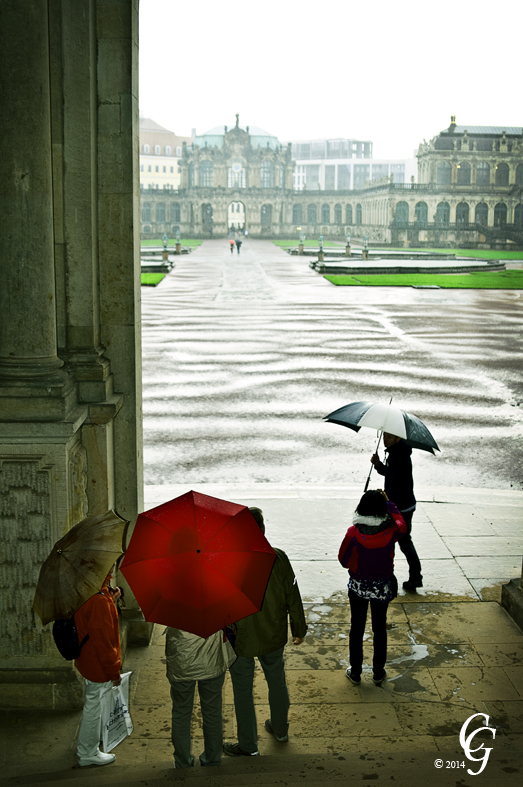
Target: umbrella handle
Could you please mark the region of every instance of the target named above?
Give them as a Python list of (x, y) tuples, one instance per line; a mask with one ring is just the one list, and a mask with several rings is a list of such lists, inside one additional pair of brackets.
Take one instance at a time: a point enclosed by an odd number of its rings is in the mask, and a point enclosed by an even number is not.
[[(371, 474), (374, 466), (371, 462), (371, 465), (364, 489), (364, 493), (368, 490)], [(379, 437), (378, 440), (376, 447), (375, 452), (373, 452), (377, 454), (381, 440), (383, 432), (380, 431)], [(391, 399), (392, 401), (392, 396)]]

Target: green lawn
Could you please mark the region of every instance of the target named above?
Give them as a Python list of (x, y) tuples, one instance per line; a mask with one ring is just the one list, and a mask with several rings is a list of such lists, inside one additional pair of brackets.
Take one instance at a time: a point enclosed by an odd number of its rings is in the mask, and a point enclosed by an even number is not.
[[(158, 247), (163, 247), (163, 241), (160, 239), (146, 239), (141, 241), (141, 247), (154, 246)], [(182, 246), (189, 246), (196, 247), (202, 244), (203, 240), (199, 239), (182, 239), (179, 241)], [(167, 245), (175, 247), (176, 243), (176, 239), (169, 239)]]
[[(429, 253), (454, 254), (457, 256), (487, 259), (501, 259), (506, 260), (523, 259), (523, 251), (504, 251), (472, 249), (459, 249), (455, 248), (447, 249), (407, 248), (403, 247), (392, 248), (392, 250), (407, 252), (410, 251), (417, 251)], [(375, 252), (379, 249), (371, 249)], [(384, 247), (383, 251), (387, 250)]]
[[(299, 243), (298, 238), (293, 240), (273, 240), (272, 242), (276, 245), (282, 248), (294, 247), (298, 247)], [(306, 239), (304, 244), (304, 248), (319, 248), (319, 243), (318, 239)], [(341, 241), (337, 243), (335, 242), (325, 240), (323, 245), (326, 247), (336, 247), (340, 248), (345, 246), (345, 242)]]
[(164, 279), (166, 274), (162, 273), (141, 273), (141, 286), (156, 286)]
[(338, 286), (419, 286), (436, 285), (442, 288), (490, 289), (523, 289), (523, 271), (515, 270), (508, 271), (491, 271), (463, 274), (407, 274), (369, 275), (324, 275), (325, 279)]

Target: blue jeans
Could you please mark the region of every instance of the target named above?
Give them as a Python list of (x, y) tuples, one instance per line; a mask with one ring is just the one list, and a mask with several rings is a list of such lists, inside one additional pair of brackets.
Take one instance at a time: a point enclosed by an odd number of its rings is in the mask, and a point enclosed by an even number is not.
[[(241, 750), (250, 753), (258, 752), (257, 735), (257, 727), (253, 695), (254, 657), (246, 657), (238, 656), (237, 660), (231, 665), (230, 670), (232, 680), (238, 733), (238, 742)], [(288, 713), (290, 702), (285, 677), (283, 653), (284, 646), (276, 651), (258, 657), (264, 672), (268, 686), (271, 724), (276, 736), (283, 737), (288, 733)]]
[[(221, 765), (221, 761), (223, 738), (222, 715), (222, 690), (225, 678), (225, 672), (216, 677), (198, 681), (198, 689), (203, 720), (204, 746), (204, 751), (200, 757), (201, 766)], [(176, 768), (184, 768), (191, 767), (194, 763), (194, 758), (191, 754), (191, 719), (193, 708), (196, 681), (171, 681), (172, 717), (172, 741), (174, 749), (174, 762)]]

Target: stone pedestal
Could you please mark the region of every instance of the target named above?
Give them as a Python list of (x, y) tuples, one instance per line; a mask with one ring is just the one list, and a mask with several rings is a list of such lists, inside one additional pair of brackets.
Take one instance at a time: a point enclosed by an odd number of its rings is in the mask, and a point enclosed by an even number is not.
[(320, 250), (318, 254), (318, 260), (319, 262), (323, 262), (324, 260), (324, 254), (323, 250)]
[(351, 257), (351, 248), (350, 244), (347, 244), (345, 250), (345, 256), (347, 257)]
[(182, 252), (181, 245), (180, 243), (176, 243), (175, 250), (175, 254), (180, 255), (181, 255)]
[(163, 261), (167, 261), (168, 259), (168, 252), (165, 248), (162, 253), (162, 259)]
[(362, 259), (364, 260), (368, 260), (369, 258), (369, 253), (368, 249), (363, 249), (362, 252)]
[(304, 248), (303, 244), (300, 243), (298, 247), (298, 255), (303, 255), (304, 249)]

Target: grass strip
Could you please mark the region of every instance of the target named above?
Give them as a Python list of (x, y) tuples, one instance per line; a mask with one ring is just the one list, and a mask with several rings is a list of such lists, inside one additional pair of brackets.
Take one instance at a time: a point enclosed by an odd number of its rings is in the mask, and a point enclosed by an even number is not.
[[(141, 241), (141, 247), (154, 246), (159, 247), (163, 247), (163, 241), (160, 239), (146, 239)], [(197, 247), (202, 244), (203, 240), (199, 239), (182, 239), (178, 242), (183, 246), (188, 246)], [(169, 239), (167, 243), (168, 248), (170, 246), (175, 247), (176, 243), (177, 243), (176, 239)]]
[[(291, 240), (272, 240), (273, 244), (282, 248), (295, 247), (297, 248), (299, 244), (299, 240), (295, 239)], [(319, 248), (319, 241), (316, 239), (307, 239), (304, 245), (304, 249), (311, 248)], [(336, 248), (344, 247), (345, 244), (341, 241), (337, 243), (331, 241), (325, 240), (323, 244), (325, 248), (326, 247), (338, 247)]]
[(166, 274), (162, 273), (141, 273), (141, 286), (156, 286), (164, 279)]
[(443, 288), (484, 289), (523, 289), (523, 271), (515, 270), (510, 271), (474, 272), (466, 274), (394, 274), (382, 275), (378, 274), (352, 275), (326, 275), (323, 277), (336, 286), (391, 286), (404, 287), (436, 285)]
[[(455, 254), (456, 256), (489, 259), (518, 260), (523, 259), (523, 251), (512, 251), (492, 250), (480, 249), (438, 248), (440, 249), (420, 248), (391, 247), (387, 250), (399, 251), (407, 253), (411, 251), (417, 252), (446, 254)], [(374, 254), (379, 250), (373, 248), (372, 251)], [(388, 249), (384, 248), (381, 250), (385, 251)]]

